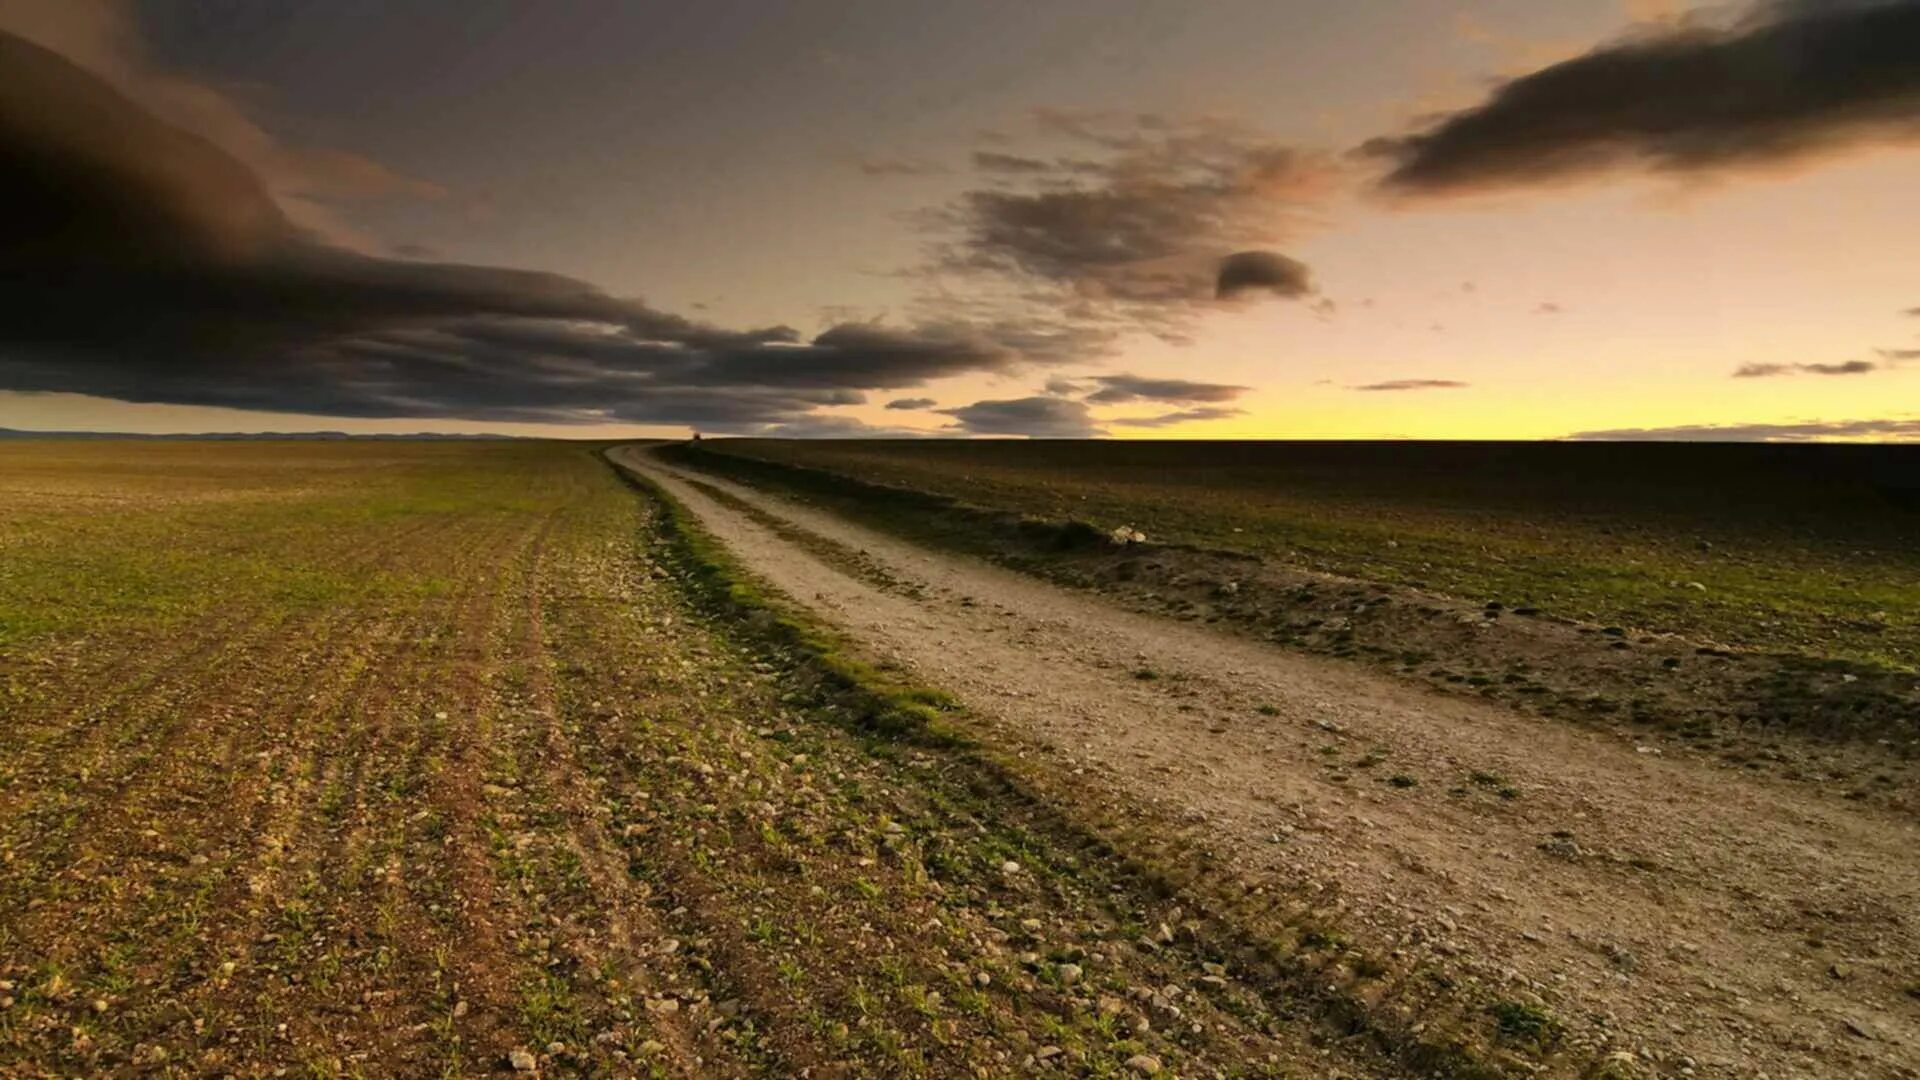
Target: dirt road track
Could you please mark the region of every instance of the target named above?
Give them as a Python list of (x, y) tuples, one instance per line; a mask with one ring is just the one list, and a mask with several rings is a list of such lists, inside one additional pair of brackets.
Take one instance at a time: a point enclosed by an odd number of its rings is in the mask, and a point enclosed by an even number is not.
[(1196, 823), (1253, 878), (1339, 906), (1348, 931), (1544, 1004), (1577, 1038), (1633, 1052), (1662, 1075), (1920, 1077), (1920, 830), (1912, 820), (1638, 746), (1627, 735), (1540, 720), (1196, 627), (1123, 611), (1094, 598), (960, 556), (931, 551), (752, 489), (666, 465), (634, 446), (610, 456), (661, 484), (755, 572), (871, 650), (955, 694), (999, 736), (1041, 744), (1086, 785), (1111, 785), (1153, 811)]

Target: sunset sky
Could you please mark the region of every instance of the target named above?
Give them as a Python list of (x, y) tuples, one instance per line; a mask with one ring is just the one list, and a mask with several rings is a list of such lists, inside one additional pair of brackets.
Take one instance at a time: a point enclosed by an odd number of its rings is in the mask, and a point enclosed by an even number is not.
[(1520, 438), (1571, 436), (1920, 439), (1920, 2), (1686, 6), (1649, 0), (1283, 0), (627, 3), (610, 0), (404, 0), (389, 4), (0, 0), (0, 158), (17, 162), (0, 181), (0, 428), (142, 431), (483, 431), (587, 437), (685, 433)]

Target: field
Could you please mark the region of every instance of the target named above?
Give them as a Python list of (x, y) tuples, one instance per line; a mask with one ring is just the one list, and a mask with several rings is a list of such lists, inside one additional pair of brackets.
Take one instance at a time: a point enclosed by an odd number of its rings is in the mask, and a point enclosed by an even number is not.
[(1155, 540), (1249, 553), (1278, 563), (1365, 581), (1404, 585), (1455, 597), (1744, 648), (1840, 659), (1911, 672), (1920, 654), (1920, 452), (1906, 447), (1625, 444), (1317, 443), (721, 440), (703, 444), (709, 451), (823, 469), (1041, 518), (1081, 520), (1105, 529), (1128, 524)]
[[(1900, 896), (1911, 895), (1912, 718), (1886, 720), (1902, 737), (1720, 760), (1736, 743), (1651, 746), (1532, 718), (1164, 619), (891, 538), (766, 492), (666, 465), (673, 449), (559, 443), (13, 441), (0, 450), (0, 1076), (113, 1073), (340, 1076), (577, 1075), (1608, 1076), (1693, 1053), (1794, 1076), (1823, 1060), (1871, 1071), (1897, 1058), (1920, 981)], [(1351, 493), (1263, 486), (1236, 504), (1218, 462), (1124, 484), (1125, 464), (1177, 459), (1172, 449), (961, 448), (740, 443), (704, 463), (778, 455), (1015, 506), (1345, 569), (1420, 574), (1424, 583), (1587, 605), (1616, 603), (1653, 570), (1604, 576), (1607, 545), (1661, 558), (1708, 586), (1648, 612), (1707, 623), (1721, 594), (1801, 567), (1793, 604), (1855, 604), (1849, 581), (1886, 589), (1878, 632), (1836, 637), (1826, 613), (1772, 639), (1871, 660), (1913, 631), (1901, 511), (1822, 483), (1708, 534), (1681, 500), (1589, 521), (1585, 502), (1543, 498), (1545, 524), (1515, 526), (1501, 485), (1413, 485), (1396, 505), (1378, 476)], [(1584, 553), (1570, 584), (1525, 585), (1547, 552)], [(1643, 904), (1694, 952), (1650, 938)], [(1799, 544), (1762, 563), (1763, 531)], [(1532, 931), (1544, 914), (1579, 934), (1544, 938)], [(1697, 1000), (1706, 975), (1738, 990)], [(1834, 694), (1874, 681), (1831, 675)], [(1675, 1009), (1708, 1017), (1682, 1034)]]
[(1099, 845), (965, 746), (870, 721), (937, 710), (940, 698), (891, 690), (895, 704), (875, 707), (733, 612), (738, 601), (654, 499), (626, 485), (592, 448), (559, 443), (12, 443), (0, 447), (0, 887), (0, 1074), (46, 1076), (136, 1070), (253, 1075), (464, 1075), (510, 1070), (631, 1075), (1013, 1074), (1045, 1065), (1094, 1075), (1174, 1069), (1287, 1075), (1298, 1061), (1378, 1075), (1399, 1045), (1268, 980), (1242, 981), (1165, 888), (1128, 861), (1095, 857)]

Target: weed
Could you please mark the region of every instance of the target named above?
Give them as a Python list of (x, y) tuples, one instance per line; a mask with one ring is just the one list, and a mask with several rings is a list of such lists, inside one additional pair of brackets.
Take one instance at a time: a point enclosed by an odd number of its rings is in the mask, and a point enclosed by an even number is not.
[(1510, 1040), (1541, 1045), (1549, 1044), (1557, 1039), (1561, 1030), (1561, 1024), (1544, 1008), (1516, 1001), (1505, 1000), (1495, 1002), (1488, 1006), (1488, 1012), (1494, 1017), (1497, 1029), (1501, 1036)]

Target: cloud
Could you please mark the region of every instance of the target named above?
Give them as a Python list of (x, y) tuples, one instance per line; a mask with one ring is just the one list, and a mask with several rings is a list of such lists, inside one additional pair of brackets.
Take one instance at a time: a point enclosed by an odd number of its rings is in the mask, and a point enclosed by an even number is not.
[(1254, 292), (1267, 292), (1277, 296), (1292, 298), (1309, 294), (1312, 290), (1309, 269), (1298, 261), (1272, 251), (1244, 251), (1227, 256), (1220, 261), (1215, 282), (1215, 293), (1218, 298), (1226, 299)]
[(769, 426), (753, 432), (756, 437), (794, 439), (877, 439), (922, 438), (939, 434), (913, 429), (875, 426), (851, 417), (831, 415), (817, 415)]
[(1876, 353), (1885, 360), (1896, 363), (1911, 360), (1920, 359), (1920, 349), (1875, 349)]
[(1790, 423), (1759, 423), (1716, 425), (1705, 424), (1655, 428), (1630, 428), (1579, 432), (1566, 437), (1572, 441), (1665, 441), (1766, 442), (1871, 441), (1920, 442), (1920, 418), (1888, 418), (1835, 421), (1809, 421)]
[(695, 423), (727, 431), (794, 423), (821, 408), (858, 403), (867, 391), (915, 387), (935, 378), (1081, 359), (1099, 336), (1006, 318), (994, 322), (926, 321), (905, 328), (843, 321), (806, 340), (787, 326), (732, 331), (668, 313), (563, 276), (527, 270), (386, 258), (334, 246), (290, 218), (260, 176), (212, 142), (159, 121), (105, 82), (43, 47), (0, 32), (0, 160), (0, 390), (79, 392), (127, 401), (209, 405), (351, 417), (439, 417), (505, 421)]
[(1879, 365), (1866, 361), (1849, 361), (1838, 363), (1751, 363), (1743, 365), (1734, 371), (1733, 378), (1757, 378), (1804, 374), (1829, 375), (1855, 375), (1871, 373), (1879, 369)]
[[(1090, 380), (1100, 387), (1084, 399), (1092, 404), (1117, 404), (1136, 401), (1183, 403), (1232, 401), (1251, 388), (1244, 386), (1201, 382), (1179, 379), (1151, 378), (1128, 374), (1092, 376)], [(1054, 388), (1050, 381), (1049, 390)]]
[(1693, 19), (1640, 28), (1629, 36), (1507, 82), (1477, 106), (1441, 117), (1415, 133), (1371, 140), (1359, 152), (1391, 164), (1382, 187), (1403, 194), (1449, 194), (1581, 179), (1626, 169), (1682, 174), (1733, 172), (1920, 139), (1920, 4), (1909, 0), (1845, 0), (1831, 3), (1783, 2), (1762, 4), (1732, 26), (1715, 28)]
[(1415, 391), (1437, 389), (1452, 389), (1468, 387), (1468, 383), (1459, 381), (1436, 379), (1402, 379), (1348, 387), (1353, 390), (1376, 392)]
[(972, 161), (975, 168), (983, 172), (1009, 174), (1035, 174), (1053, 171), (1055, 165), (1045, 160), (994, 151), (977, 151), (972, 154)]
[(1226, 297), (1262, 291), (1289, 298), (1310, 294), (1306, 268), (1280, 254), (1247, 251), (1250, 246), (1277, 243), (1313, 216), (1329, 194), (1335, 166), (1324, 157), (1287, 146), (1228, 122), (1043, 109), (1034, 111), (1039, 135), (1064, 152), (1028, 156), (988, 150), (974, 154), (975, 164), (997, 178), (993, 186), (965, 192), (953, 203), (923, 218), (935, 240), (927, 273), (997, 280), (1016, 290), (1011, 299), (1081, 324), (1148, 330), (1175, 341), (1198, 312)]
[(906, 158), (860, 158), (852, 161), (853, 167), (866, 176), (876, 178), (930, 176), (944, 174), (948, 170), (938, 163)]
[(1017, 399), (981, 401), (961, 407), (939, 411), (958, 420), (957, 428), (971, 434), (994, 435), (1019, 435), (1054, 438), (1087, 438), (1105, 434), (1090, 417), (1087, 404), (1057, 397), (1035, 396)]
[(1903, 314), (1914, 317), (1920, 317), (1920, 306), (1904, 309)]
[(294, 224), (333, 243), (364, 250), (378, 246), (340, 216), (341, 204), (400, 199), (440, 200), (450, 194), (438, 183), (401, 174), (383, 163), (338, 148), (293, 146), (280, 141), (259, 126), (230, 95), (206, 84), (152, 67), (129, 17), (132, 5), (106, 0), (65, 0), (57, 4), (0, 0), (0, 30), (63, 56), (167, 124), (193, 132), (218, 147), (256, 177), (272, 199)]
[(1546, 315), (1556, 315), (1565, 312), (1563, 306), (1555, 302), (1542, 301), (1533, 310), (1533, 314)]
[(1119, 426), (1142, 428), (1161, 428), (1182, 423), (1223, 419), (1243, 415), (1245, 410), (1228, 407), (1202, 407), (1171, 412), (1146, 417), (1117, 419), (1106, 422)]
[(894, 399), (886, 403), (885, 408), (889, 410), (912, 411), (929, 409), (937, 404), (935, 399), (922, 397)]

